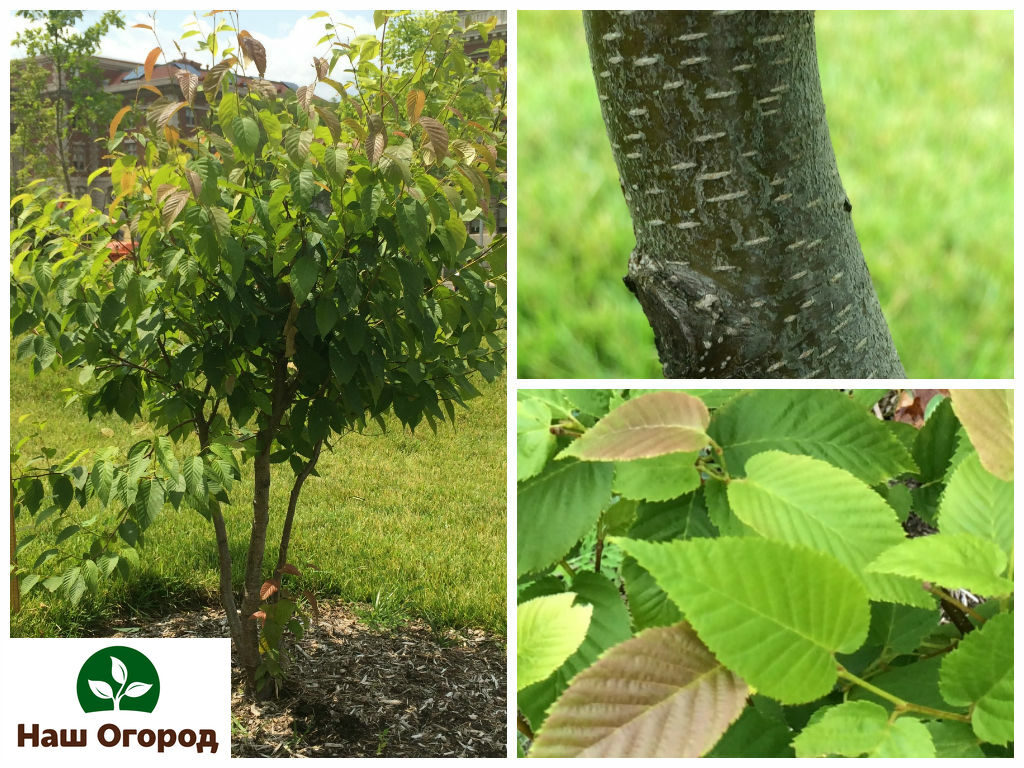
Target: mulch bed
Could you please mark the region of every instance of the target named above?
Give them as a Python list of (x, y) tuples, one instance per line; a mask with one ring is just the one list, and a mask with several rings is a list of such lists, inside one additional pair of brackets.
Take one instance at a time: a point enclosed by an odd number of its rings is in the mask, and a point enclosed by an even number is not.
[[(233, 713), (232, 757), (504, 757), (506, 753), (506, 639), (476, 630), (436, 632), (418, 620), (393, 631), (377, 631), (362, 623), (348, 606), (320, 602), (320, 619), (299, 643), (290, 643), (291, 671), (277, 699), (254, 703), (241, 697), (239, 669), (233, 668)], [(115, 632), (114, 637), (228, 637), (223, 611), (212, 607), (154, 621), (129, 632)]]

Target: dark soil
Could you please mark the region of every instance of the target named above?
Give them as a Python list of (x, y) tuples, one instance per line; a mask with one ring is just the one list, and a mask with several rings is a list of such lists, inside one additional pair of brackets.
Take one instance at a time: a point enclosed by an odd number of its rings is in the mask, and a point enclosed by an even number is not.
[[(416, 620), (394, 631), (377, 631), (362, 623), (348, 607), (321, 602), (319, 619), (301, 641), (287, 646), (292, 659), (289, 675), (276, 699), (254, 702), (242, 697), (240, 669), (233, 667), (232, 726), (232, 757), (506, 757), (506, 639), (475, 630), (437, 632)], [(114, 637), (227, 637), (226, 622), (220, 609), (206, 608), (168, 617), (117, 633)]]

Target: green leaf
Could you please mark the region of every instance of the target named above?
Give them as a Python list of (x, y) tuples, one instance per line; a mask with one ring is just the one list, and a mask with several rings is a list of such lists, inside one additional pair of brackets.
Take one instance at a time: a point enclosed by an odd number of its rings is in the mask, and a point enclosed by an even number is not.
[(719, 410), (708, 432), (724, 450), (728, 471), (732, 477), (742, 476), (747, 459), (766, 450), (777, 450), (814, 457), (846, 470), (870, 485), (876, 485), (885, 480), (916, 469), (910, 453), (882, 423), (841, 392), (822, 390), (758, 390), (737, 396)]
[(92, 483), (95, 494), (105, 506), (109, 503), (114, 474), (114, 468), (112, 463), (106, 460), (100, 459), (94, 465), (91, 475)]
[(573, 605), (576, 595), (570, 592), (539, 597), (520, 604), (517, 609), (517, 691), (545, 679), (565, 663), (570, 656), (577, 651), (587, 634), (593, 609), (590, 605)]
[(81, 530), (80, 526), (76, 524), (72, 524), (65, 527), (56, 537), (54, 543), (58, 545), (70, 538)]
[(184, 459), (182, 472), (185, 479), (186, 487), (186, 491), (188, 495), (199, 501), (205, 500), (207, 493), (206, 489), (204, 464), (202, 458), (198, 456), (193, 456)]
[(309, 207), (316, 192), (317, 188), (315, 177), (311, 168), (307, 165), (297, 170), (292, 171), (290, 178), (293, 200), (296, 205), (303, 210)]
[(940, 494), (943, 489), (943, 481), (957, 446), (957, 436), (960, 425), (954, 414), (949, 398), (941, 398), (940, 402), (921, 429), (917, 431), (912, 449), (912, 455), (919, 468), (918, 480), (921, 485), (913, 491), (915, 513), (923, 519), (934, 523)]
[(148, 522), (152, 523), (163, 509), (165, 496), (163, 485), (157, 480), (144, 477), (139, 486), (139, 491), (136, 501)]
[(550, 465), (543, 472), (520, 485), (517, 494), (517, 575), (540, 570), (556, 562), (597, 523), (602, 510), (610, 503), (613, 472), (611, 465), (571, 460)]
[(709, 412), (700, 399), (677, 391), (664, 391), (645, 395), (629, 400), (610, 412), (566, 449), (560, 456), (575, 456), (586, 461), (622, 461), (659, 456), (675, 452), (690, 452), (700, 450), (709, 442), (705, 431), (710, 419)]
[(981, 758), (985, 756), (978, 745), (978, 741), (969, 724), (955, 721), (931, 721), (925, 724), (932, 737), (936, 752), (936, 757), (943, 758)]
[(995, 543), (1010, 557), (1013, 546), (1013, 484), (1002, 480), (984, 469), (978, 454), (973, 454), (962, 461), (953, 474), (941, 499), (938, 523), (941, 532), (952, 534), (961, 533), (970, 534)]
[(396, 208), (397, 222), (399, 231), (406, 246), (407, 252), (412, 256), (417, 256), (423, 252), (425, 245), (425, 235), (429, 232), (430, 226), (427, 220), (426, 210), (422, 204), (412, 198), (402, 201)]
[(1013, 481), (1013, 390), (951, 390), (950, 395), (955, 412), (980, 456), (982, 465), (990, 472), (1005, 481)]
[[(886, 692), (915, 704), (941, 710), (952, 709), (943, 700), (939, 691), (939, 666), (942, 659), (938, 656), (924, 659), (917, 659), (910, 663), (890, 666), (879, 674), (872, 676), (870, 682)], [(893, 702), (886, 700), (863, 688), (854, 686), (847, 698), (859, 700), (869, 700), (891, 711), (894, 706)], [(952, 711), (960, 711), (957, 707)]]
[(300, 305), (305, 302), (316, 283), (319, 276), (319, 266), (311, 249), (305, 248), (297, 258), (291, 270), (291, 283), (292, 291), (296, 304)]
[(925, 637), (936, 628), (936, 613), (934, 609), (929, 610), (890, 603), (871, 603), (872, 619), (867, 644), (881, 647), (883, 657), (890, 658), (911, 653), (917, 649)]
[[(679, 499), (662, 503), (643, 503), (638, 506), (635, 521), (627, 534), (631, 538), (652, 541), (666, 541), (677, 538), (691, 538), (704, 533), (700, 521), (706, 520), (707, 514), (702, 493), (698, 492)], [(666, 626), (680, 621), (681, 615), (676, 605), (658, 585), (652, 575), (638, 564), (635, 558), (627, 556), (623, 559), (621, 570), (629, 606), (635, 628), (639, 630), (654, 626)]]
[(972, 706), (971, 724), (976, 735), (985, 742), (1002, 745), (1013, 739), (1013, 612), (996, 614), (981, 627), (965, 636), (956, 649), (943, 658), (940, 675), (940, 689), (943, 696), (951, 705)]
[(331, 296), (324, 295), (319, 297), (316, 304), (315, 315), (317, 327), (320, 336), (325, 339), (332, 329), (333, 330), (339, 318), (339, 314), (335, 302)]
[(556, 439), (550, 430), (551, 422), (551, 411), (542, 401), (532, 398), (517, 400), (517, 481), (523, 481), (538, 474), (543, 469), (555, 447)]
[(348, 164), (348, 152), (342, 146), (336, 146), (327, 148), (324, 154), (323, 164), (332, 180), (339, 184), (343, 184), (345, 180), (345, 176)]
[(33, 586), (40, 581), (41, 577), (39, 574), (29, 574), (20, 582), (20, 593), (23, 597), (31, 590)]
[(724, 664), (742, 676), (761, 693), (790, 705), (810, 701), (830, 691), (837, 678), (835, 652), (853, 652), (864, 642), (869, 626), (869, 604), (863, 587), (855, 575), (831, 556), (769, 540), (753, 538), (701, 539), (660, 543), (615, 538), (611, 539), (648, 570), (693, 625), (701, 639)]
[(40, 370), (44, 370), (52, 364), (56, 357), (56, 349), (54, 343), (49, 337), (43, 336), (37, 336), (35, 344), (37, 360)]
[(297, 165), (302, 167), (309, 153), (309, 148), (313, 138), (313, 131), (302, 131), (297, 128), (293, 128), (284, 134), (283, 143), (289, 158)]
[(882, 757), (935, 757), (935, 749), (929, 732), (924, 723), (906, 716), (889, 723), (889, 713), (879, 705), (869, 702), (855, 701), (828, 708), (820, 719), (807, 726), (793, 741), (797, 757), (838, 756), (855, 757), (859, 756)]
[(700, 484), (700, 475), (695, 465), (698, 452), (680, 452), (649, 458), (615, 463), (615, 478), (613, 482), (613, 491), (631, 499), (653, 501), (663, 501), (678, 497), (696, 489)]
[(710, 749), (745, 707), (748, 687), (740, 678), (720, 664), (685, 622), (671, 627), (650, 629), (609, 650), (596, 663), (579, 674), (553, 706), (531, 749), (530, 757), (699, 757)]
[(783, 722), (763, 714), (754, 706), (747, 706), (741, 716), (726, 732), (707, 756), (715, 758), (733, 758), (794, 757), (795, 753), (790, 744), (793, 734), (789, 727)]
[(232, 139), (233, 124), (235, 119), (239, 116), (239, 111), (238, 98), (236, 94), (227, 91), (221, 98), (217, 108), (217, 113), (218, 121), (224, 131), (225, 136), (230, 140)]
[(517, 704), (537, 732), (540, 728), (548, 709), (576, 675), (591, 665), (607, 649), (631, 637), (629, 615), (616, 586), (604, 576), (590, 572), (579, 572), (573, 579), (569, 589), (577, 595), (577, 604), (593, 605), (593, 612), (587, 634), (579, 649), (554, 673), (543, 681), (527, 687), (518, 693)]
[(892, 509), (877, 493), (848, 472), (817, 459), (775, 451), (767, 451), (748, 458), (746, 465), (747, 478), (729, 482), (728, 497), (731, 510), (743, 522), (767, 538), (805, 546), (831, 555), (861, 578), (872, 600), (903, 603), (927, 608), (935, 603), (915, 580), (866, 572), (863, 568), (885, 550), (905, 541), (905, 534)]
[(255, 120), (249, 117), (235, 117), (232, 123), (232, 128), (234, 135), (234, 143), (244, 156), (251, 157), (254, 155), (259, 143), (259, 127)]
[(1012, 594), (1013, 583), (1001, 576), (1007, 568), (1007, 556), (995, 543), (967, 534), (952, 534), (940, 533), (904, 541), (882, 553), (865, 568), (869, 571), (897, 574), (935, 583), (954, 589), (967, 589), (977, 594), (992, 597)]

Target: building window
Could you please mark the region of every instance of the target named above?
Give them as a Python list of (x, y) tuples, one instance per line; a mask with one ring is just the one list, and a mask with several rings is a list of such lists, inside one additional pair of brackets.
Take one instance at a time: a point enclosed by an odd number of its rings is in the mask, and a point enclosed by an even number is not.
[(183, 123), (186, 130), (194, 130), (196, 123), (196, 116), (194, 111), (190, 108), (183, 109), (184, 118)]
[(72, 164), (75, 170), (79, 172), (85, 172), (87, 165), (87, 149), (85, 145), (81, 143), (75, 143), (72, 147)]
[(133, 138), (127, 135), (120, 145), (122, 150), (129, 155), (138, 155), (138, 142)]

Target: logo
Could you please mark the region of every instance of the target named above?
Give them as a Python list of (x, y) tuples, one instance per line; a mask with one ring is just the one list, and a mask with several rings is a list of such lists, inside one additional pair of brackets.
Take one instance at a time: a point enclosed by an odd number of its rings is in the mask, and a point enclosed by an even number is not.
[(149, 713), (154, 712), (160, 693), (159, 676), (153, 664), (144, 654), (133, 648), (125, 646), (110, 646), (91, 655), (82, 666), (77, 679), (77, 697), (83, 711), (88, 713), (102, 711), (125, 711), (130, 710)]

